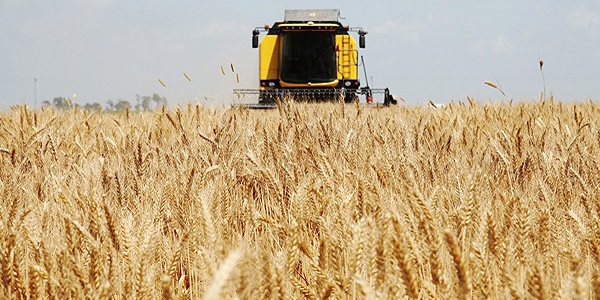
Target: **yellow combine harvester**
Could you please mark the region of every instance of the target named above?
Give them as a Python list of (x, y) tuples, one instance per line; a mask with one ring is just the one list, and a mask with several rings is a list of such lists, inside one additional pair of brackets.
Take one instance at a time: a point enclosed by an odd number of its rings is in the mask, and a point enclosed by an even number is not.
[[(276, 102), (289, 96), (310, 101), (329, 101), (343, 98), (346, 103), (359, 101), (359, 95), (364, 95), (367, 103), (373, 103), (373, 93), (380, 93), (384, 95), (382, 104), (386, 105), (398, 103), (387, 89), (372, 89), (367, 84), (361, 88), (359, 78), (359, 59), (356, 41), (350, 32), (358, 33), (358, 46), (365, 49), (365, 36), (367, 32), (361, 29), (342, 25), (339, 21), (339, 9), (320, 9), (318, 10), (286, 10), (284, 22), (277, 22), (272, 26), (257, 27), (253, 32), (252, 47), (259, 48), (259, 89), (235, 89), (234, 93), (238, 95), (258, 94), (259, 105), (245, 105), (252, 108), (268, 108), (274, 106)], [(267, 33), (259, 44), (260, 31)]]

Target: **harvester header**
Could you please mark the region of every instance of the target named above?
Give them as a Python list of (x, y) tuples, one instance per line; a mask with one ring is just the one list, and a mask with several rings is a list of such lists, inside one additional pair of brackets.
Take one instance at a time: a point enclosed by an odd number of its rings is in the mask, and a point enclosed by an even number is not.
[[(274, 106), (276, 102), (290, 97), (310, 101), (330, 101), (342, 98), (348, 103), (359, 101), (359, 95), (364, 95), (367, 103), (373, 102), (373, 93), (384, 94), (383, 105), (396, 104), (394, 97), (390, 95), (388, 89), (373, 89), (369, 87), (363, 62), (366, 86), (361, 86), (359, 78), (359, 56), (356, 41), (351, 33), (358, 35), (358, 48), (365, 48), (365, 37), (368, 33), (361, 28), (345, 26), (340, 22), (340, 11), (336, 9), (316, 9), (312, 10), (285, 10), (284, 21), (256, 28), (252, 32), (252, 48), (259, 48), (259, 89), (237, 89), (233, 91), (238, 95), (257, 94), (259, 101), (258, 107)], [(259, 43), (260, 32), (267, 33)]]

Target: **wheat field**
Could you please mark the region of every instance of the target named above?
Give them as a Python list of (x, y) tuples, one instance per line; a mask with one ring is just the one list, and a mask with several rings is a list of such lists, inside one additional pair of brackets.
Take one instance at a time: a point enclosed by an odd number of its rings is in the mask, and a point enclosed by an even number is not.
[(586, 299), (600, 296), (600, 106), (591, 101), (574, 103), (548, 101), (494, 104), (456, 102), (439, 109), (422, 106), (375, 108), (337, 104), (292, 104), (270, 111), (248, 111), (235, 108), (214, 110), (191, 104), (170, 110), (138, 113), (102, 113), (76, 109), (35, 111), (20, 105), (0, 114), (0, 255), (1, 271), (0, 299)]

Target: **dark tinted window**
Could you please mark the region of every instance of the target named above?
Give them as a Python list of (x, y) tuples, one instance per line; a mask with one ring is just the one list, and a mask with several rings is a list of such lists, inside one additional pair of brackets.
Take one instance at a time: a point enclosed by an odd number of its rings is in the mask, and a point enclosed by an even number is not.
[(333, 33), (327, 32), (289, 32), (284, 34), (282, 64), (281, 79), (287, 82), (294, 83), (303, 83), (310, 82), (314, 83), (334, 81), (337, 77), (336, 59), (335, 48), (335, 41)]

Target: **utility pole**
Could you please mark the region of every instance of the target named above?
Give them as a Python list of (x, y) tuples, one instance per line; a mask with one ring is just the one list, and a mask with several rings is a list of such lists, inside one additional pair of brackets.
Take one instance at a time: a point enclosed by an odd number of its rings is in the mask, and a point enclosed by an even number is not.
[(37, 111), (37, 86), (36, 88), (37, 82), (37, 78), (34, 78), (34, 106)]

